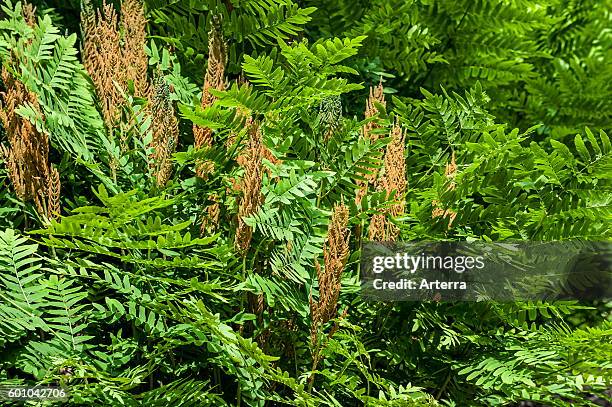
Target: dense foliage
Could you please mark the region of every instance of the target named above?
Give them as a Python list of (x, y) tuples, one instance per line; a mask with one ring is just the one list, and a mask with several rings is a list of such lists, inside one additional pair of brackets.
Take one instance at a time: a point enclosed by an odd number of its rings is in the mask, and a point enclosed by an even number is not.
[(549, 406), (586, 406), (610, 398), (612, 347), (612, 305), (605, 302), (475, 302), (373, 303), (360, 299), (358, 265), (363, 240), (607, 240), (612, 237), (611, 52), (611, 3), (597, 0), (210, 0), (36, 1), (31, 4), (4, 0), (0, 14), (0, 57), (2, 61), (0, 200), (0, 378), (1, 384), (62, 384), (70, 391), (68, 405), (431, 406), (511, 406), (527, 400)]

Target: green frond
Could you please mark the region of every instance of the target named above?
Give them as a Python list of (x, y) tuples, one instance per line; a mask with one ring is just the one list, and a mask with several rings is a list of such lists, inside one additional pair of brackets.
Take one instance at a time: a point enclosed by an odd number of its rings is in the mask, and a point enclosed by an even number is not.
[(43, 275), (41, 271), (40, 257), (38, 257), (38, 245), (29, 243), (27, 238), (21, 236), (10, 228), (0, 232), (0, 282), (2, 286), (0, 297), (0, 312), (1, 316), (0, 329), (0, 343), (4, 344), (15, 341), (29, 332), (38, 329), (48, 331), (49, 327), (42, 318), (45, 301), (45, 288), (42, 284)]

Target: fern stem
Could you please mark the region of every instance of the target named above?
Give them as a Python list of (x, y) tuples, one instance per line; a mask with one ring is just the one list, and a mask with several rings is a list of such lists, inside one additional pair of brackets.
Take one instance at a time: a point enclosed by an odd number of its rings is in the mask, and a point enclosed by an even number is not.
[[(247, 274), (246, 269), (246, 252), (242, 260), (242, 281), (244, 282), (246, 279)], [(246, 296), (246, 292), (243, 292), (241, 298), (240, 310), (244, 309)]]
[(436, 399), (440, 399), (440, 398), (446, 389), (450, 381), (451, 377), (451, 371), (450, 369), (445, 380), (443, 384), (439, 390), (436, 396)]

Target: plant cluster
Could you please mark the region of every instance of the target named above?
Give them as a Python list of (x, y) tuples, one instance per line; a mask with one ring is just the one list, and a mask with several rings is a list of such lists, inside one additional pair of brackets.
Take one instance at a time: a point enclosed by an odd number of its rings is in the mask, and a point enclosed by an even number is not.
[(546, 406), (594, 406), (611, 398), (612, 304), (605, 301), (372, 303), (360, 297), (359, 263), (361, 244), (367, 241), (452, 240), (514, 241), (609, 240), (612, 236), (612, 146), (608, 134), (611, 128), (611, 5), (595, 0), (341, 0), (326, 2), (310, 0), (148, 0), (4, 1), (0, 13), (0, 215), (0, 385), (61, 384), (69, 391), (67, 405), (175, 406), (514, 406), (526, 401)]

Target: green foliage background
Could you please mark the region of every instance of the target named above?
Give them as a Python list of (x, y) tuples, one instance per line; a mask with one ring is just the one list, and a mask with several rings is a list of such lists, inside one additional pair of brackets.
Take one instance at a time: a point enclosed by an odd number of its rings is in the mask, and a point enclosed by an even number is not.
[[(373, 143), (360, 138), (366, 94), (382, 77), (388, 106), (375, 121), (386, 130), (395, 119), (406, 129), (407, 208), (404, 217), (392, 220), (401, 228), (401, 239), (563, 240), (574, 239), (607, 240), (611, 238), (611, 83), (612, 8), (609, 1), (587, 0), (243, 0), (230, 2), (213, 0), (147, 0), (149, 70), (161, 69), (181, 116), (181, 134), (171, 182), (159, 189), (148, 171), (140, 101), (133, 98), (125, 113), (139, 124), (130, 128), (131, 149), (118, 149), (119, 135), (106, 131), (94, 90), (80, 60), (79, 1), (38, 1), (38, 24), (32, 31), (22, 19), (19, 2), (4, 0), (0, 17), (0, 55), (5, 66), (11, 54), (21, 62), (13, 72), (39, 99), (44, 118), (25, 106), (19, 112), (49, 135), (53, 161), (61, 174), (63, 215), (59, 223), (41, 220), (31, 204), (16, 200), (3, 164), (0, 168), (0, 379), (3, 384), (61, 383), (70, 389), (69, 405), (430, 406), (511, 406), (525, 399), (550, 406), (591, 405), (592, 395), (605, 399), (612, 380), (612, 321), (609, 303), (365, 303), (359, 298), (357, 265), (362, 235), (352, 234), (352, 254), (343, 276), (339, 310), (349, 310), (338, 331), (324, 345), (312, 388), (306, 384), (312, 368), (309, 294), (316, 291), (315, 259), (321, 256), (331, 208), (342, 200), (350, 205), (350, 228), (363, 231), (369, 217), (389, 204), (381, 193), (370, 193), (358, 208), (353, 202), (357, 179), (381, 167), (381, 151), (388, 139)], [(263, 180), (264, 205), (247, 221), (255, 230), (252, 247), (243, 259), (233, 248), (237, 209), (231, 180), (242, 175), (236, 152), (222, 146), (230, 134), (246, 135), (236, 109), (248, 110), (261, 123), (265, 144), (282, 163), (266, 163), (270, 172)], [(198, 109), (210, 27), (212, 16), (222, 16), (222, 29), (229, 46), (228, 80), (244, 75), (252, 85), (231, 85), (212, 108)], [(220, 230), (199, 236), (200, 215), (216, 195), (221, 201)], [(329, 142), (323, 143), (325, 107), (340, 96), (343, 116), (334, 118), (339, 127)], [(215, 128), (215, 143), (212, 149), (194, 151), (191, 122)], [(433, 199), (458, 212), (452, 228), (431, 214)], [(453, 151), (459, 167), (455, 190), (448, 191), (442, 175)], [(214, 160), (216, 172), (204, 180), (195, 177), (195, 159)], [(266, 309), (258, 316), (247, 305), (248, 294), (263, 295)]]

